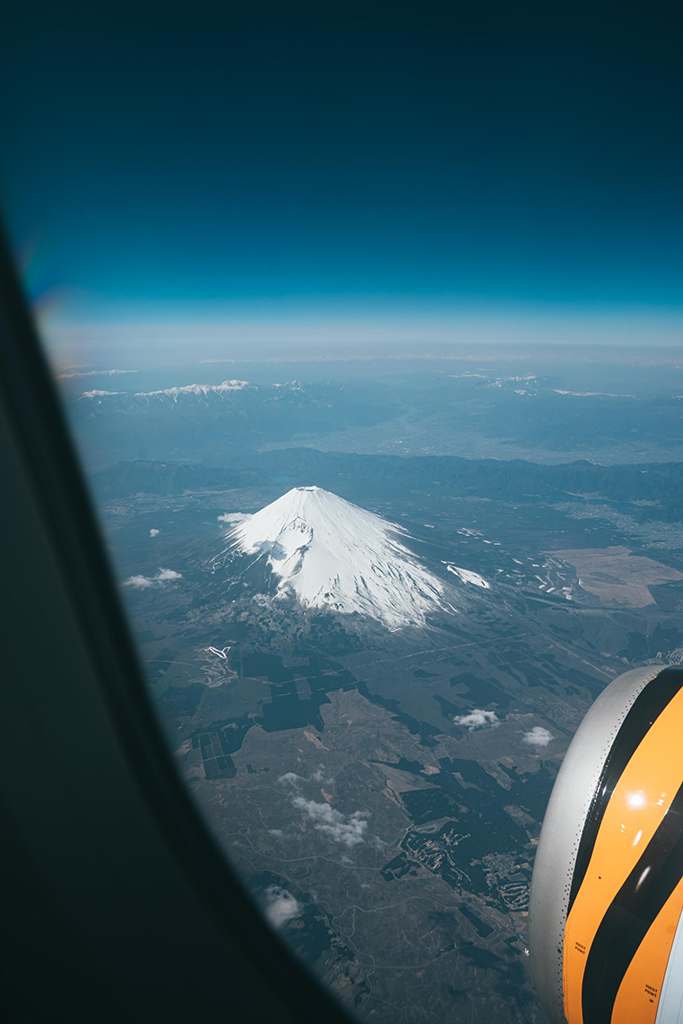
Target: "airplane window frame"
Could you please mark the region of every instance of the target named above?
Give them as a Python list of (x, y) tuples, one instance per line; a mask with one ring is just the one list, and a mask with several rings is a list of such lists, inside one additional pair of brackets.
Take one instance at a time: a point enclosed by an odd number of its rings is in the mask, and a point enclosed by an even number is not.
[[(0, 507), (0, 532), (9, 596), (3, 632), (8, 677), (0, 813), (5, 823), (0, 865), (13, 887), (2, 896), (9, 933), (14, 934), (0, 958), (0, 1004), (10, 1020), (92, 1020), (92, 1000), (98, 1000), (97, 1020), (181, 1020), (196, 1005), (253, 1021), (311, 1022), (324, 1013), (329, 1024), (343, 1024), (351, 1019), (274, 934), (217, 846), (183, 784), (147, 696), (143, 673), (59, 396), (27, 304), (5, 236), (0, 227), (0, 456), (6, 488)], [(137, 944), (154, 923), (148, 916), (162, 910), (165, 917), (176, 915), (178, 935), (156, 936), (161, 948), (150, 950), (149, 976), (132, 959)], [(137, 907), (129, 951), (117, 915), (125, 904)], [(92, 905), (96, 867), (109, 875), (100, 904)], [(78, 765), (80, 740), (97, 752), (98, 763)], [(148, 892), (139, 881), (145, 872), (160, 883)], [(48, 613), (39, 622), (28, 621), (31, 610)], [(77, 834), (69, 834), (68, 819), (77, 820)], [(176, 904), (160, 906), (162, 894)], [(107, 949), (115, 960), (104, 963)], [(37, 793), (36, 779), (46, 780)]]

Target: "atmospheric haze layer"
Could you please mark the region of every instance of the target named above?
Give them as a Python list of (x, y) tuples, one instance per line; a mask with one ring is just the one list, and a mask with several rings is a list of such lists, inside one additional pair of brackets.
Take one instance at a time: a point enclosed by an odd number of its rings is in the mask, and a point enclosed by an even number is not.
[(291, 490), (230, 531), (229, 540), (235, 550), (247, 555), (266, 556), (271, 570), (280, 580), (277, 592), (294, 594), (303, 607), (315, 609), (326, 609), (343, 614), (359, 614), (377, 619), (393, 631), (412, 624), (424, 624), (427, 614), (450, 606), (444, 601), (445, 583), (424, 567), (399, 538), (408, 534), (404, 529), (319, 487), (299, 487)]

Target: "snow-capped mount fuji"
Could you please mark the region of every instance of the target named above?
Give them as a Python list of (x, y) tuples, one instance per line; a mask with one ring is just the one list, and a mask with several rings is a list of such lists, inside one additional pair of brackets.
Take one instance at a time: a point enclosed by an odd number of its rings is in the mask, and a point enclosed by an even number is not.
[(425, 567), (401, 540), (408, 534), (406, 530), (321, 488), (312, 486), (295, 488), (230, 530), (227, 537), (233, 551), (246, 555), (265, 556), (272, 573), (279, 578), (278, 594), (292, 593), (304, 607), (372, 617), (393, 630), (424, 623), (428, 613), (452, 607), (444, 600), (445, 584)]

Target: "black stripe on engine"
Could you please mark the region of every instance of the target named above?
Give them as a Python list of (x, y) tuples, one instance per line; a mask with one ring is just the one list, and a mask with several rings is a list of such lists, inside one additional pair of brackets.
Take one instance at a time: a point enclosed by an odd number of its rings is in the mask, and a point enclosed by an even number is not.
[(577, 853), (567, 911), (568, 916), (586, 873), (607, 805), (626, 766), (652, 725), (683, 685), (683, 669), (668, 668), (662, 671), (643, 688), (626, 716), (608, 754), (590, 805)]
[[(669, 809), (638, 862), (622, 886), (606, 913), (596, 933), (587, 959), (582, 986), (582, 1008), (584, 1024), (609, 1024), (619, 987), (634, 956), (650, 927), (683, 876), (683, 784), (676, 794)], [(662, 950), (663, 958), (669, 951)]]

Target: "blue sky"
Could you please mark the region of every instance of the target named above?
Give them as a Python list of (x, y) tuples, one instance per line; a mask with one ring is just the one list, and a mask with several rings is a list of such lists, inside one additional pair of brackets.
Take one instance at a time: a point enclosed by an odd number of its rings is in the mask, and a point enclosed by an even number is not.
[(11, 97), (0, 183), (5, 219), (26, 270), (26, 286), (56, 340), (75, 324), (131, 330), (139, 323), (175, 324), (178, 337), (200, 325), (264, 326), (250, 337), (286, 337), (296, 324), (325, 327), (342, 347), (366, 323), (368, 339), (398, 329), (466, 340), (467, 325), (501, 340), (541, 323), (563, 339), (671, 343), (680, 338), (683, 217), (681, 198), (681, 48), (670, 6), (600, 7), (597, 14), (575, 5), (477, 5), (474, 13), (458, 6), (318, 4), (263, 5), (245, 5), (135, 5), (66, 5), (56, 15), (30, 6), (15, 11), (3, 44), (4, 73)]

